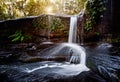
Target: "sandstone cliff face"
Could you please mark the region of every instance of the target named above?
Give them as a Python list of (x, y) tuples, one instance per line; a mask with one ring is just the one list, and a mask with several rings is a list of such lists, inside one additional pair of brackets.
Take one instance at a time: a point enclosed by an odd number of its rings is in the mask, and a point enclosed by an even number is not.
[[(25, 36), (26, 35), (27, 35), (31, 37), (31, 39), (24, 41), (27, 42), (36, 42), (34, 43), (38, 42), (40, 43), (41, 42), (49, 41), (58, 42), (66, 42), (67, 40), (68, 35), (69, 23), (69, 17), (59, 17), (62, 21), (66, 21), (63, 23), (64, 27), (65, 28), (59, 29), (56, 28), (54, 31), (50, 31), (52, 30), (47, 26), (43, 27), (44, 26), (39, 25), (39, 22), (42, 20), (40, 20), (43, 15), (39, 15), (41, 16), (31, 17), (29, 17), (17, 19), (8, 20), (4, 21), (0, 21), (0, 35), (1, 33), (0, 37), (1, 41), (0, 42), (3, 43), (10, 43), (11, 41), (11, 39), (7, 37), (9, 37), (9, 36), (14, 34), (16, 30), (21, 30)], [(49, 21), (46, 21), (48, 24), (49, 26)], [(47, 17), (46, 15), (47, 19), (45, 20), (48, 20), (48, 15)], [(44, 21), (41, 22), (44, 23)]]

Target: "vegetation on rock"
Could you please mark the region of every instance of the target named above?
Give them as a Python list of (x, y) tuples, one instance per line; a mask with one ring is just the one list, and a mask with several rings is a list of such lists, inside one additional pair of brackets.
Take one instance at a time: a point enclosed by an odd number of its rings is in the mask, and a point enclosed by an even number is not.
[(96, 25), (100, 23), (101, 19), (103, 18), (103, 14), (106, 9), (104, 5), (105, 4), (105, 0), (88, 0), (86, 6), (86, 13), (87, 17), (85, 25), (85, 30), (87, 30), (88, 31), (93, 29)]
[(10, 41), (14, 42), (18, 41), (22, 42), (26, 40), (27, 39), (31, 39), (31, 36), (27, 35), (24, 34), (21, 30), (17, 30), (14, 34), (9, 36), (9, 38), (13, 39)]

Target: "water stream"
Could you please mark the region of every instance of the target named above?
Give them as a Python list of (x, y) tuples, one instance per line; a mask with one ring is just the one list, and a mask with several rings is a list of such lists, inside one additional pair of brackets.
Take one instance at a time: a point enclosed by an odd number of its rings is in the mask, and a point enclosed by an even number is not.
[[(87, 77), (85, 72), (89, 73), (91, 70), (97, 71), (95, 75), (98, 74), (109, 82), (119, 82), (120, 74), (118, 73), (120, 69), (120, 65), (119, 63), (120, 57), (118, 56), (110, 56), (110, 54), (109, 49), (112, 48), (112, 45), (108, 43), (103, 43), (98, 45), (94, 48), (93, 49), (85, 48), (77, 44), (77, 35), (78, 37), (77, 30), (78, 30), (77, 25), (78, 19), (82, 21), (84, 12), (82, 11), (79, 15), (73, 16), (71, 16), (70, 20), (70, 24), (68, 42), (66, 43), (60, 43), (44, 42), (40, 45), (45, 45), (52, 44), (49, 46), (39, 51), (35, 50), (35, 56), (33, 56), (33, 59), (37, 58), (44, 59), (41, 61), (40, 59), (40, 62), (28, 63), (17, 62), (9, 64), (0, 65), (0, 81), (1, 79), (1, 75), (3, 79), (4, 77), (4, 82), (37, 82), (35, 81), (42, 82), (87, 82), (90, 80), (84, 81)], [(60, 80), (64, 78), (69, 77), (68, 79), (71, 79), (71, 77), (78, 76), (80, 75), (80, 77), (75, 78), (71, 81), (67, 80), (68, 81), (51, 81), (48, 79), (60, 79)], [(84, 31), (82, 27), (81, 26), (80, 36), (79, 40), (80, 38), (81, 43), (83, 43), (83, 35)], [(94, 74), (93, 73), (92, 78), (99, 80), (95, 82), (106, 82), (104, 81), (98, 81), (103, 78), (101, 78), (99, 79), (98, 76), (94, 76)], [(31, 54), (29, 53), (33, 51), (28, 51), (28, 53), (25, 51), (24, 53)], [(63, 59), (62, 61), (58, 61), (58, 59)], [(79, 78), (83, 78), (83, 80), (78, 80)], [(91, 77), (91, 73), (87, 76)], [(86, 59), (86, 53), (87, 55), (87, 62)], [(50, 37), (47, 38), (50, 40)], [(94, 82), (94, 80), (92, 81), (89, 82)], [(21, 55), (25, 55), (27, 54), (23, 54)], [(29, 55), (28, 60), (30, 56), (31, 55)], [(49, 20), (50, 22), (50, 17)], [(86, 65), (87, 63), (87, 67)]]
[(75, 43), (76, 42), (77, 30), (77, 18), (78, 20), (77, 16), (72, 16), (70, 19), (70, 25), (69, 32), (68, 43), (73, 43), (74, 42)]
[[(82, 46), (75, 44), (77, 39), (77, 24), (78, 16), (71, 16), (70, 21), (70, 27), (69, 32), (68, 43), (60, 43), (56, 45), (49, 47), (43, 50), (39, 53), (37, 54), (39, 55), (43, 58), (49, 59), (60, 58), (58, 57), (66, 58), (66, 62), (70, 64), (61, 64), (57, 65), (59, 64), (50, 65), (46, 64), (43, 66), (38, 67), (33, 69), (29, 69), (27, 68), (26, 72), (31, 72), (35, 71), (39, 69), (48, 68), (48, 67), (51, 68), (59, 67), (63, 69), (64, 70), (60, 70), (56, 72), (58, 73), (62, 73), (64, 75), (68, 74), (71, 75), (78, 74), (84, 71), (88, 71), (89, 70), (86, 65), (86, 54), (85, 50)], [(81, 13), (80, 15), (82, 15)]]
[[(84, 10), (81, 10), (81, 12), (78, 15), (75, 15), (70, 17), (70, 28), (69, 28), (69, 37), (68, 37), (68, 43), (80, 43), (82, 45), (83, 44), (83, 39), (84, 39), (83, 33), (84, 34), (84, 17), (83, 16), (84, 16)], [(81, 26), (79, 27), (80, 29), (78, 29), (78, 20), (79, 20), (79, 22), (81, 22)], [(78, 35), (78, 34), (80, 34)], [(80, 37), (79, 36), (80, 35)], [(78, 33), (79, 32), (79, 33)]]

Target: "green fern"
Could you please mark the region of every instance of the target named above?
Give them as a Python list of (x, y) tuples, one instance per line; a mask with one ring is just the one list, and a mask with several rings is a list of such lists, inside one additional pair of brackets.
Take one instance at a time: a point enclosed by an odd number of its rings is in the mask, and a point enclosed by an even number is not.
[(14, 34), (9, 36), (8, 38), (9, 38), (13, 39), (10, 41), (14, 42), (19, 41), (23, 42), (24, 40), (25, 35), (23, 34), (21, 30), (17, 30)]

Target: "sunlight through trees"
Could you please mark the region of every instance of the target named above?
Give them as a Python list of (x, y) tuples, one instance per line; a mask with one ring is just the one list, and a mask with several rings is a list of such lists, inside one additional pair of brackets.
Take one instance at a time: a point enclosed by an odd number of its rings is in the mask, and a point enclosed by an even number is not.
[(84, 7), (84, 3), (87, 1), (85, 0), (1, 0), (0, 3), (0, 20), (9, 19), (22, 17), (27, 16), (34, 16), (42, 14), (54, 13), (58, 14), (56, 13), (61, 14), (71, 14), (69, 15), (78, 14)]

